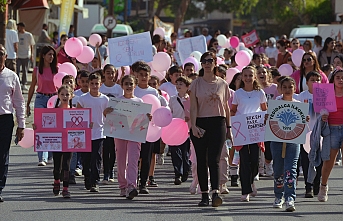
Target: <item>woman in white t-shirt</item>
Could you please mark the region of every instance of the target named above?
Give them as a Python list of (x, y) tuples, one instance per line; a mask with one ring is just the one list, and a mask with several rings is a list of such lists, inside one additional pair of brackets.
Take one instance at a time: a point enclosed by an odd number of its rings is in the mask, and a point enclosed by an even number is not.
[[(257, 80), (257, 71), (253, 66), (248, 66), (242, 69), (242, 79), (240, 87), (235, 93), (234, 98), (232, 104), (231, 113), (234, 117), (236, 115), (253, 113), (267, 110), (266, 98), (265, 93), (261, 88)], [(257, 143), (245, 145), (242, 147), (235, 147), (239, 150), (240, 160), (240, 177), (242, 189), (242, 194), (241, 201), (249, 201), (249, 196), (256, 196), (257, 190), (254, 184), (254, 177), (258, 174), (259, 154), (259, 147)]]

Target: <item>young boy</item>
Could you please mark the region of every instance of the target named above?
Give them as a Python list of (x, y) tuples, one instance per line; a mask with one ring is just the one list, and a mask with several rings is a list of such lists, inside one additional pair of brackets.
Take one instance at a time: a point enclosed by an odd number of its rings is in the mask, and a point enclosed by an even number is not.
[(79, 98), (77, 108), (91, 108), (92, 130), (92, 152), (88, 153), (82, 153), (83, 171), (85, 178), (85, 188), (91, 192), (98, 192), (99, 190), (98, 183), (100, 179), (101, 157), (101, 152), (103, 144), (104, 136), (103, 131), (104, 121), (104, 117), (103, 113), (107, 107), (109, 101), (108, 97), (100, 93), (99, 89), (101, 85), (101, 75), (96, 72), (89, 75), (89, 92), (83, 95)]
[[(145, 95), (147, 94), (151, 94), (157, 97), (158, 98), (159, 96), (158, 91), (148, 85), (148, 82), (150, 78), (151, 67), (150, 69), (149, 65), (144, 62), (138, 61), (132, 65), (134, 73), (136, 76), (138, 80), (138, 84), (134, 91), (134, 95), (139, 98), (141, 98)], [(153, 143), (148, 142), (146, 141), (146, 142), (141, 144), (141, 153), (140, 151), (141, 165), (140, 178), (139, 193), (142, 194), (149, 194), (149, 192), (146, 186), (150, 168), (153, 149)]]
[(89, 92), (89, 72), (84, 70), (81, 71), (79, 71), (78, 76), (79, 76), (78, 83), (80, 87), (81, 88), (73, 92), (75, 96), (80, 96), (84, 94)]
[[(190, 143), (189, 137), (183, 144), (176, 146), (169, 146), (171, 153), (172, 162), (173, 164), (175, 177), (174, 182), (175, 185), (179, 185), (183, 182), (187, 181), (189, 173), (190, 165), (189, 157)], [(170, 98), (169, 106), (171, 110), (173, 118), (179, 118), (183, 119), (187, 122), (189, 121), (189, 117), (185, 115), (188, 110), (185, 109), (184, 102), (189, 101), (189, 96), (187, 92), (191, 83), (191, 79), (181, 76), (176, 81), (176, 87), (178, 94)]]
[[(321, 83), (321, 76), (318, 72), (312, 71), (306, 74), (306, 83), (308, 87), (308, 90), (302, 92), (298, 95), (297, 100), (298, 100), (305, 103), (309, 103), (309, 111), (310, 121), (308, 125), (309, 127), (309, 131), (312, 131), (314, 125), (317, 119), (320, 115), (319, 113), (315, 113), (314, 111), (313, 102), (313, 83)], [(307, 178), (309, 163), (308, 154), (303, 147), (303, 145), (302, 144), (300, 150), (301, 164), (303, 171), (304, 176), (306, 193), (305, 194), (305, 198), (313, 198), (315, 194), (316, 195), (318, 194), (320, 186), (320, 180), (321, 176), (322, 164), (318, 167), (316, 167), (317, 174), (316, 175), (313, 185), (312, 184), (307, 182)]]
[(168, 75), (170, 79), (170, 82), (163, 83), (160, 87), (160, 90), (167, 92), (170, 97), (177, 95), (176, 85), (176, 81), (182, 74), (182, 68), (178, 66), (172, 66), (168, 71)]
[(195, 67), (193, 63), (189, 62), (185, 64), (184, 67), (183, 74), (188, 77), (190, 74), (195, 72)]
[(257, 66), (261, 66), (262, 62), (262, 58), (261, 58), (260, 54), (253, 54), (252, 61), (253, 64), (257, 67)]

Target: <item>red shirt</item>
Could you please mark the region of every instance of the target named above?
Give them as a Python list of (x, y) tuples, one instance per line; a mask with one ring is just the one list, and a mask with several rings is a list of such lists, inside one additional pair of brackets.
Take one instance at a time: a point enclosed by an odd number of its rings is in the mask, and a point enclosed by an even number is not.
[(343, 125), (343, 96), (341, 97), (337, 97), (336, 95), (336, 99), (337, 111), (335, 112), (331, 112), (328, 117), (328, 121), (329, 125)]

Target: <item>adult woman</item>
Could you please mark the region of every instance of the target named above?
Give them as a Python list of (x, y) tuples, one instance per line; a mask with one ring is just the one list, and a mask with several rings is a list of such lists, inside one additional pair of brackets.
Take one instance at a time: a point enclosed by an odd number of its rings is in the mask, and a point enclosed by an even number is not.
[(320, 68), (321, 67), (325, 65), (323, 64), (333, 64), (334, 57), (335, 58), (338, 54), (338, 52), (334, 51), (335, 45), (335, 41), (331, 37), (327, 37), (325, 41), (322, 50), (320, 50), (318, 55), (317, 56)]
[[(57, 89), (54, 84), (53, 80), (54, 76), (58, 71), (57, 64), (57, 59), (56, 52), (53, 47), (49, 46), (44, 46), (41, 51), (40, 56), (39, 63), (38, 67), (35, 67), (32, 76), (32, 81), (28, 93), (28, 97), (27, 104), (26, 108), (28, 117), (31, 114), (30, 109), (30, 105), (31, 101), (36, 85), (38, 86), (36, 92), (36, 96), (34, 104), (34, 108), (47, 108), (47, 103), (49, 99), (53, 96), (57, 94)], [(38, 166), (45, 166), (48, 161), (48, 152), (38, 152), (38, 156), (39, 162)], [(51, 157), (52, 160), (52, 154)]]
[(341, 41), (337, 41), (335, 46), (335, 50), (340, 53), (343, 53), (343, 46)]
[(312, 47), (313, 49), (312, 42), (308, 40), (306, 40), (303, 45), (303, 50), (306, 52), (312, 52)]
[(289, 42), (286, 40), (282, 39), (277, 42), (277, 48), (279, 51), (279, 53), (277, 59), (276, 67), (279, 68), (282, 64), (286, 64), (288, 59), (288, 58), (292, 56), (292, 52), (291, 54), (287, 49), (289, 45)]
[(298, 94), (302, 92), (303, 91), (308, 89), (308, 87), (306, 83), (306, 76), (310, 71), (314, 71), (319, 72), (322, 77), (321, 82), (324, 83), (328, 83), (328, 79), (325, 74), (321, 71), (316, 57), (314, 53), (312, 52), (308, 52), (303, 55), (300, 67), (300, 70), (295, 71), (291, 76), (295, 81), (296, 83), (296, 93)]
[(209, 43), (208, 50), (211, 48), (215, 48), (218, 52), (218, 45), (219, 47), (218, 40), (216, 38), (212, 38)]
[[(338, 54), (338, 55), (334, 57), (333, 62), (333, 70), (340, 69), (342, 69), (343, 67), (343, 54)], [(333, 72), (332, 72), (328, 75), (328, 79), (331, 79)]]
[(232, 137), (230, 121), (230, 109), (227, 102), (230, 98), (230, 94), (228, 84), (222, 79), (216, 76), (216, 54), (209, 52), (207, 52), (202, 55), (200, 59), (204, 73), (203, 77), (200, 77), (193, 81), (190, 89), (191, 93), (190, 97), (191, 99), (191, 137), (196, 153), (198, 169), (197, 167), (198, 179), (202, 194), (202, 199), (198, 206), (209, 206), (208, 183), (208, 167), (210, 172), (211, 189), (213, 190), (212, 197), (212, 206), (216, 207), (222, 204), (222, 199), (218, 196), (219, 188), (219, 161), (221, 153), (225, 140), (228, 139), (232, 140)]
[(300, 45), (300, 43), (298, 39), (297, 38), (293, 38), (291, 42), (290, 47), (291, 47), (290, 52), (294, 52), (295, 50), (299, 49)]
[(57, 60), (58, 63), (62, 64), (66, 62), (71, 62), (71, 57), (66, 54), (68, 53), (66, 53), (64, 48), (65, 44), (68, 39), (67, 35), (61, 35), (61, 41), (59, 47), (56, 48)]

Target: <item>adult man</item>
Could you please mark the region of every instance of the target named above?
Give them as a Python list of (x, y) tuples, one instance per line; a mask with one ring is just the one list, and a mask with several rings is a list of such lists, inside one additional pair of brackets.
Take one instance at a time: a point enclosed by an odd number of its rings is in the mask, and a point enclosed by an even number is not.
[(41, 43), (46, 45), (50, 45), (52, 41), (52, 40), (49, 36), (47, 30), (48, 30), (48, 26), (47, 24), (43, 24), (42, 31), (37, 43)]
[(268, 42), (268, 46), (265, 50), (265, 53), (269, 59), (269, 63), (271, 66), (275, 66), (277, 61), (278, 51), (278, 49), (276, 47), (276, 39), (274, 37), (270, 37)]
[(6, 38), (5, 47), (8, 53), (6, 63), (6, 67), (15, 72), (16, 72), (16, 59), (18, 48), (18, 42), (19, 42), (18, 38), (16, 23), (14, 20), (8, 20), (8, 22), (6, 28)]
[(209, 30), (207, 28), (203, 28), (202, 30), (202, 34), (206, 39), (206, 40), (207, 46), (212, 38), (211, 34), (210, 36), (209, 34)]
[(18, 76), (20, 76), (20, 66), (22, 66), (22, 77), (21, 82), (22, 86), (22, 90), (27, 90), (26, 86), (25, 85), (27, 82), (27, 78), (28, 66), (29, 60), (33, 61), (33, 46), (35, 43), (33, 37), (31, 33), (25, 31), (25, 23), (21, 22), (17, 24), (18, 28), (19, 46), (18, 45), (17, 72)]
[(25, 104), (23, 96), (21, 91), (19, 79), (16, 73), (5, 67), (5, 62), (7, 57), (7, 53), (5, 47), (0, 44), (0, 109), (0, 176), (0, 202), (3, 202), (2, 191), (5, 186), (8, 172), (9, 156), (9, 151), (11, 143), (12, 137), (12, 133), (14, 125), (13, 117), (14, 109), (16, 114), (18, 125), (16, 132), (16, 135), (19, 142), (24, 136), (23, 130), (25, 126)]

